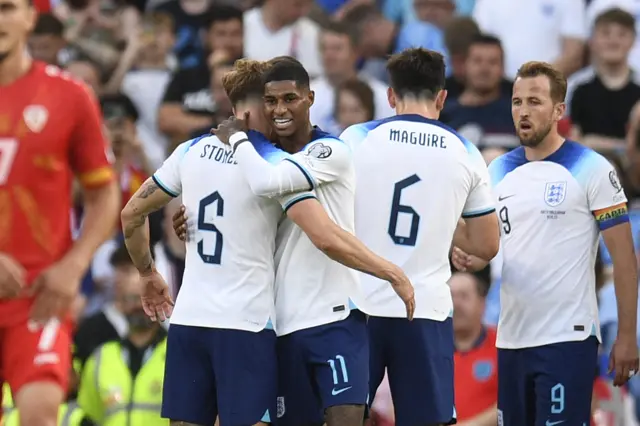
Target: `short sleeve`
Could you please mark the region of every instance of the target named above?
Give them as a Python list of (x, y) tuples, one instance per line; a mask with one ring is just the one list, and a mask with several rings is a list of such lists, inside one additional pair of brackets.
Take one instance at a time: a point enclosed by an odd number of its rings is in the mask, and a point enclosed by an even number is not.
[(564, 37), (573, 38), (581, 40), (585, 40), (588, 34), (587, 27), (586, 8), (584, 0), (564, 0), (558, 4), (560, 4), (562, 8), (562, 13), (560, 29), (561, 35)]
[(627, 199), (615, 169), (605, 158), (595, 153), (587, 186), (587, 195), (589, 210), (592, 211), (601, 230), (605, 230), (618, 224), (629, 221), (626, 204)]
[(495, 211), (495, 203), (490, 181), (489, 173), (486, 164), (479, 151), (474, 146), (470, 148), (470, 170), (472, 178), (472, 185), (467, 200), (463, 209), (462, 218), (470, 218), (482, 216), (491, 213)]
[(161, 167), (156, 171), (152, 177), (154, 181), (164, 192), (173, 197), (176, 197), (180, 195), (182, 190), (181, 186), (180, 169), (180, 165), (192, 142), (191, 140), (178, 146), (170, 156), (166, 159)]
[(79, 180), (83, 187), (98, 187), (114, 180), (115, 176), (111, 163), (112, 155), (104, 134), (101, 117), (97, 101), (87, 87), (80, 83), (70, 82), (73, 95), (75, 110), (75, 122), (70, 143), (70, 163)]
[(334, 139), (325, 138), (315, 141), (308, 145), (303, 152), (293, 154), (289, 159), (300, 167), (303, 172), (310, 179), (313, 188), (323, 184), (332, 182), (338, 179), (353, 168), (353, 162), (350, 149), (344, 142)]
[(184, 72), (178, 70), (173, 76), (166, 88), (162, 101), (162, 103), (182, 103), (183, 101), (184, 89), (183, 84), (184, 78), (185, 80)]
[(274, 197), (275, 200), (279, 202), (282, 207), (285, 214), (292, 207), (299, 202), (309, 199), (316, 199), (316, 195), (315, 191), (306, 191)]

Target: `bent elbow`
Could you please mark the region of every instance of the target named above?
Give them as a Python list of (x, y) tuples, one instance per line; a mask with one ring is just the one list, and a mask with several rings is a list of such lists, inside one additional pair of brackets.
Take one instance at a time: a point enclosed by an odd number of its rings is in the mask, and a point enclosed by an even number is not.
[(135, 213), (135, 211), (133, 207), (129, 201), (125, 206), (120, 213), (120, 217), (123, 227), (128, 223), (132, 221), (134, 217)]
[(500, 245), (499, 244), (499, 236), (496, 237), (488, 238), (483, 247), (481, 251), (481, 255), (477, 256), (488, 262), (492, 260), (497, 254), (499, 250)]

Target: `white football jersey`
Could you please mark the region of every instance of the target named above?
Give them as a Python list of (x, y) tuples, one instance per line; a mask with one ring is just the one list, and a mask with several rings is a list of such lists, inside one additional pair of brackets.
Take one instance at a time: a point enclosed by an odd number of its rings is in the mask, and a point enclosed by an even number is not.
[(600, 230), (628, 221), (625, 196), (614, 169), (606, 159), (591, 149), (571, 141), (565, 141), (560, 149), (544, 160), (528, 162), (522, 146), (494, 160), (488, 168), (498, 203), (497, 208), (501, 223), (501, 248), (504, 255), (500, 298), (501, 308), (496, 346), (509, 349), (532, 347), (568, 341), (581, 341), (592, 335), (600, 337), (595, 281), (595, 264)]
[[(170, 323), (183, 325), (256, 331), (272, 326), (270, 319), (274, 321), (274, 256), (277, 225), (282, 215), (282, 208), (276, 201), (254, 195), (237, 164), (230, 147), (226, 146), (216, 136), (203, 136), (181, 144), (153, 176), (155, 183), (171, 196), (181, 195), (191, 227), (195, 232), (186, 244), (186, 256), (184, 276)], [(288, 202), (285, 196), (282, 202)]]
[[(415, 317), (442, 321), (451, 315), (453, 308), (451, 294), (447, 282), (451, 275), (449, 257), (453, 237), (459, 217), (474, 217), (493, 213), (495, 209), (486, 165), (476, 147), (451, 129), (437, 121), (408, 114), (351, 126), (340, 137), (352, 148), (357, 178), (356, 205), (356, 235), (371, 250), (401, 267), (414, 285), (416, 305)], [(362, 274), (359, 296), (354, 301), (363, 311), (373, 316), (398, 318), (406, 316), (406, 307), (388, 283), (371, 276)]]
[[(292, 332), (338, 321), (347, 317), (352, 307), (350, 296), (357, 291), (358, 273), (332, 260), (316, 248), (304, 232), (288, 219), (284, 217), (278, 229), (276, 249), (276, 299), (277, 333), (281, 336)], [(319, 130), (314, 130), (312, 140), (301, 152), (284, 157), (278, 166), (274, 161), (265, 162), (259, 157), (267, 158), (258, 146), (246, 143), (237, 146), (236, 156), (253, 188), (262, 188), (261, 193), (272, 195), (297, 193), (282, 201), (285, 211), (296, 202), (313, 196), (308, 191), (312, 190), (330, 217), (340, 226), (348, 232), (354, 233), (354, 206), (355, 174), (350, 150), (342, 141)]]

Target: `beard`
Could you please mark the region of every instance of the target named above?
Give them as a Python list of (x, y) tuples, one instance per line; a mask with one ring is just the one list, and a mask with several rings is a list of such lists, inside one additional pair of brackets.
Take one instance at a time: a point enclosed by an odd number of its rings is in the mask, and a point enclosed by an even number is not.
[(538, 146), (546, 137), (550, 133), (552, 126), (551, 121), (548, 121), (546, 125), (541, 129), (537, 131), (533, 132), (528, 136), (525, 137), (519, 128), (516, 133), (519, 139), (522, 146), (534, 148)]

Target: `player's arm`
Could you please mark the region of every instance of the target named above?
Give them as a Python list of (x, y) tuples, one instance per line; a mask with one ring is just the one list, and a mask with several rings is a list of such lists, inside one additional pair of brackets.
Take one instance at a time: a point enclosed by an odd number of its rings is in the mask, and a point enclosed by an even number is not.
[(344, 144), (333, 140), (326, 140), (322, 139), (311, 145), (306, 151), (289, 156), (277, 162), (270, 162), (257, 152), (255, 145), (249, 142), (249, 138), (245, 132), (238, 132), (231, 135), (229, 141), (234, 150), (234, 156), (238, 163), (253, 192), (257, 195), (273, 197), (296, 192), (313, 190), (316, 186), (331, 182), (339, 178), (351, 165), (350, 149)]
[(637, 262), (624, 192), (613, 167), (603, 157), (598, 157), (601, 164), (595, 166), (592, 174), (588, 182), (587, 192), (589, 207), (593, 213), (602, 235), (606, 246), (612, 258), (615, 292), (617, 301), (618, 321), (618, 334), (611, 356), (611, 367), (617, 373), (613, 383), (619, 387), (628, 380), (630, 371), (638, 372), (638, 352), (636, 339), (637, 325), (638, 281)]
[(337, 225), (328, 215), (322, 206), (314, 196), (307, 193), (302, 195), (295, 196), (284, 205), (287, 216), (304, 231), (315, 246), (333, 260), (351, 268), (389, 282), (407, 306), (408, 318), (412, 318), (414, 306), (413, 299), (413, 289), (408, 278), (399, 267), (372, 252), (357, 238)]
[[(109, 149), (105, 139), (97, 103), (87, 88), (79, 85), (73, 86), (75, 113), (75, 125), (71, 140), (70, 161), (82, 189), (83, 201), (83, 220), (82, 229), (79, 238), (75, 240), (74, 244), (63, 260), (71, 260), (71, 264), (84, 273), (91, 263), (94, 254), (101, 244), (113, 235), (120, 203), (120, 195), (115, 176), (108, 155)], [(104, 224), (115, 224), (110, 226)]]
[(500, 235), (498, 219), (495, 213), (494, 201), (490, 183), (489, 174), (485, 163), (480, 154), (475, 147), (471, 147), (469, 167), (471, 178), (471, 189), (462, 212), (462, 218), (459, 222), (454, 234), (453, 245), (470, 255), (475, 256), (484, 261), (490, 261), (498, 252)]
[(148, 215), (162, 208), (181, 193), (181, 184), (179, 172), (179, 164), (186, 150), (187, 144), (178, 145), (178, 147), (151, 178), (147, 179), (131, 198), (121, 212), (121, 218), (125, 244), (135, 266), (141, 274), (151, 273), (154, 269), (153, 260), (150, 249), (150, 239), (148, 223)]

